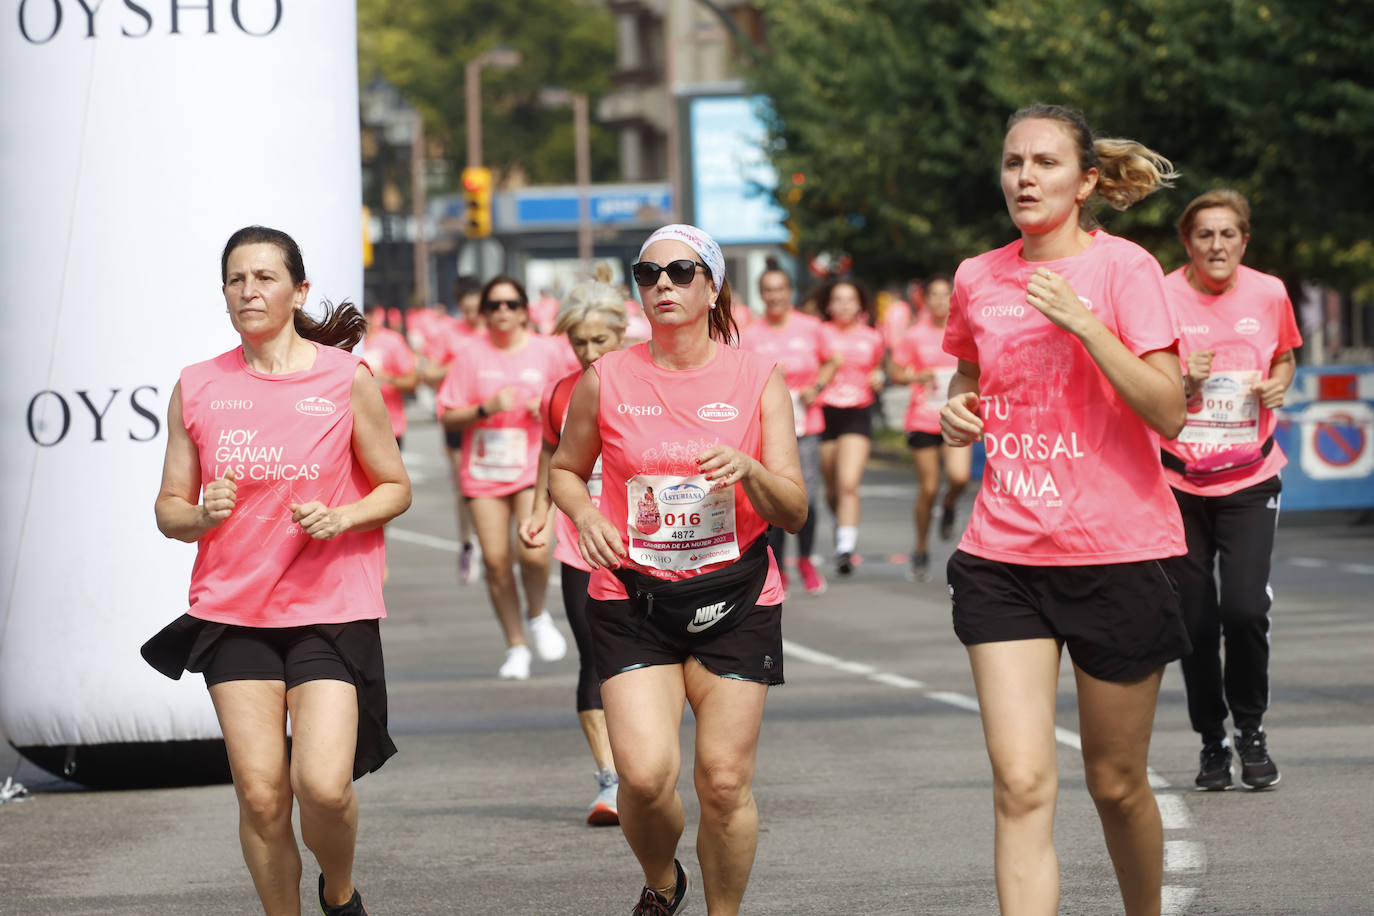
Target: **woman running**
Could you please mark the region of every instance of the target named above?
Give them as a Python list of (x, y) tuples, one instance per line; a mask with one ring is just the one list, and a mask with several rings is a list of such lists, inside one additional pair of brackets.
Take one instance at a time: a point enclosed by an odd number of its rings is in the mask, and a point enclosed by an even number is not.
[(1161, 819), (1147, 777), (1147, 755), (1163, 666), (1189, 651), (1176, 593), (1159, 560), (1184, 553), (1182, 523), (1158, 462), (1159, 439), (1174, 437), (1183, 428), (1184, 408), (1174, 329), (1158, 264), (1148, 251), (1096, 228), (1085, 207), (1095, 196), (1123, 209), (1173, 178), (1169, 161), (1134, 141), (1094, 137), (1080, 113), (1058, 106), (1037, 105), (1012, 114), (1003, 142), (1000, 185), (1019, 240), (964, 262), (956, 273), (944, 347), (960, 360), (941, 419), (944, 440), (954, 447), (985, 441), (988, 468), (964, 537), (947, 565), (955, 632), (968, 649), (993, 773), (997, 890), (1003, 913), (1052, 914), (1058, 911), (1059, 879), (1052, 832), (1057, 790), (1055, 715), (1061, 648), (1067, 645), (1075, 674), (1085, 780), (1098, 812), (1127, 916), (1160, 913), (1163, 852)]
[(957, 367), (957, 360), (941, 348), (949, 311), (952, 288), (947, 277), (935, 276), (926, 281), (924, 289), (925, 308), (923, 316), (904, 333), (892, 353), (889, 376), (894, 383), (911, 385), (911, 398), (904, 422), (907, 442), (912, 451), (919, 489), (914, 506), (916, 547), (910, 559), (909, 576), (915, 581), (925, 582), (930, 580), (928, 538), (943, 465), (948, 486), (942, 503), (939, 530), (941, 539), (948, 542), (953, 536), (957, 501), (969, 482), (971, 471), (971, 450), (947, 446), (941, 436), (939, 411), (947, 399), (949, 383)]
[[(1287, 460), (1274, 441), (1275, 415), (1296, 372), (1295, 350), (1302, 342), (1283, 281), (1240, 264), (1250, 237), (1249, 201), (1232, 189), (1206, 192), (1187, 205), (1177, 225), (1190, 262), (1167, 276), (1164, 283), (1181, 330), (1180, 356), (1188, 405), (1186, 426), (1176, 441), (1164, 442), (1161, 457), (1183, 518), (1189, 552), (1171, 561), (1170, 570), (1177, 582), (1194, 652), (1182, 660), (1190, 722), (1203, 741), (1196, 787), (1209, 791), (1232, 788), (1232, 755), (1225, 730), (1228, 710), (1234, 722), (1243, 785), (1255, 790), (1277, 784), (1281, 774), (1269, 755), (1262, 720), (1269, 701), (1269, 611), (1272, 601), (1269, 572), (1281, 491), (1279, 472)], [(1225, 643), (1225, 670), (1220, 657), (1222, 638)]]
[[(632, 270), (654, 330), (650, 342), (606, 355), (589, 369), (576, 387), (550, 476), (554, 499), (577, 527), (579, 551), (592, 570), (588, 611), (611, 744), (619, 771), (620, 823), (646, 877), (634, 914), (668, 916), (682, 909), (688, 880), (675, 855), (685, 820), (676, 785), (680, 768), (679, 734), (684, 702), (691, 704), (697, 722), (694, 775), (701, 816), (696, 843), (709, 915), (738, 914), (753, 862), (758, 832), (752, 780), (767, 686), (783, 683), (780, 578), (763, 532), (772, 523), (795, 533), (805, 521), (806, 500), (795, 442), (793, 408), (779, 367), (729, 345), (735, 336), (724, 258), (716, 242), (696, 227), (672, 224), (648, 237)], [(604, 490), (599, 508), (586, 485), (600, 455)], [(657, 532), (640, 529), (640, 501), (655, 501)]]
[[(567, 346), (561, 339), (537, 336), (527, 328), (527, 298), (522, 285), (512, 277), (498, 276), (488, 281), (481, 291), (481, 309), (486, 320), (487, 336), (473, 340), (451, 367), (435, 399), (439, 417), (446, 429), (463, 431), (460, 486), (468, 500), (484, 563), (489, 596), (508, 649), (497, 674), (502, 679), (526, 680), (530, 675), (531, 655), (522, 623), (512, 552), (512, 530), (533, 508), (540, 444), (540, 401), (545, 388), (566, 370)], [(545, 606), (551, 552), (547, 544), (533, 549), (522, 544), (517, 549), (530, 638), (541, 660), (556, 661), (566, 654), (566, 642)]]
[[(597, 767), (598, 793), (588, 810), (587, 823), (594, 825), (618, 824), (617, 797), (618, 779), (609, 742), (587, 615), (591, 569), (577, 549), (577, 530), (565, 514), (558, 512), (555, 519), (556, 543), (553, 556), (561, 562), (561, 583), (565, 612), (577, 646), (580, 662), (576, 698), (577, 715)], [(626, 331), (627, 317), (621, 293), (609, 284), (594, 282), (574, 287), (564, 300), (554, 325), (555, 334), (565, 334), (584, 371), (607, 353), (621, 349)], [(533, 509), (518, 528), (522, 542), (529, 547), (543, 547), (551, 503), (548, 488), (550, 462), (562, 434), (572, 392), (581, 375), (579, 370), (554, 383), (543, 400), (543, 443)], [(586, 487), (594, 505), (599, 505), (602, 490), (600, 464), (594, 466)]]
[[(759, 288), (764, 304), (764, 315), (741, 332), (740, 346), (781, 365), (794, 409), (795, 427), (804, 481), (809, 496), (822, 490), (818, 441), (825, 421), (817, 399), (819, 392), (819, 378), (823, 363), (819, 320), (795, 310), (792, 300), (793, 290), (788, 274), (779, 267), (770, 267), (759, 278)], [(798, 549), (797, 568), (807, 594), (823, 594), (828, 585), (812, 560), (817, 515), (809, 502), (807, 520), (797, 537)], [(784, 560), (786, 536), (781, 528), (771, 527), (768, 532), (769, 543), (782, 574), (785, 592), (788, 582)], [(831, 375), (839, 365), (836, 358), (826, 371)]]
[(382, 592), (384, 548), (380, 527), (410, 506), (410, 486), (377, 384), (362, 359), (348, 352), (367, 330), (364, 318), (347, 302), (318, 322), (304, 311), (309, 289), (299, 248), (289, 235), (256, 225), (232, 234), (221, 258), (223, 295), (241, 346), (184, 370), (170, 398), (166, 457), (155, 512), (161, 533), (199, 546), (191, 578), (190, 611), (144, 646), (145, 659), (172, 678), (184, 670), (203, 672), (222, 729), (239, 806), (242, 852), (267, 916), (299, 916), (302, 865), (292, 823), (293, 800), (298, 801), (302, 838), (319, 863), (318, 903), (325, 916), (366, 916), (352, 876), (359, 805), (351, 781), (379, 767), (396, 750), (386, 732), (386, 693), (378, 620), (385, 616)]
[(835, 569), (840, 576), (849, 576), (853, 571), (861, 511), (859, 489), (871, 450), (873, 404), (884, 383), (882, 366), (885, 350), (880, 333), (869, 324), (872, 303), (865, 287), (855, 281), (833, 281), (822, 288), (817, 297), (825, 319), (821, 326), (822, 358), (830, 364), (820, 374), (821, 389), (818, 399), (823, 411), (824, 429), (820, 435), (820, 460), (827, 502), (835, 522)]

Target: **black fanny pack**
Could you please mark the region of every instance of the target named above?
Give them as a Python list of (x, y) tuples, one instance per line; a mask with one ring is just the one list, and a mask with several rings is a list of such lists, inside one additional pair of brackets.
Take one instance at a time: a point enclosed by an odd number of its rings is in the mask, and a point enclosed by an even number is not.
[(669, 581), (626, 568), (612, 571), (624, 585), (633, 609), (670, 638), (701, 642), (734, 629), (755, 606), (764, 587), (769, 569), (769, 556), (765, 537), (759, 537), (736, 561), (725, 567), (686, 579)]
[(1191, 462), (1185, 462), (1176, 455), (1161, 449), (1161, 462), (1165, 467), (1182, 475), (1192, 484), (1202, 486), (1226, 483), (1248, 476), (1267, 457), (1274, 447), (1274, 440), (1271, 435), (1262, 444), (1230, 449), (1208, 455)]

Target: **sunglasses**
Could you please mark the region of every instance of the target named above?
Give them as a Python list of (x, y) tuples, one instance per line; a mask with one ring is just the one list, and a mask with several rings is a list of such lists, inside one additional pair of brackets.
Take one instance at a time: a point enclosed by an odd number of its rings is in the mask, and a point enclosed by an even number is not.
[(653, 262), (641, 261), (632, 265), (631, 272), (637, 284), (642, 287), (654, 286), (662, 273), (666, 271), (671, 282), (679, 286), (687, 286), (693, 281), (697, 267), (706, 268), (704, 263), (687, 259), (679, 259), (662, 266)]
[(487, 313), (493, 313), (499, 311), (503, 306), (511, 311), (515, 311), (525, 307), (525, 303), (517, 299), (493, 299), (484, 301), (481, 307), (481, 311)]

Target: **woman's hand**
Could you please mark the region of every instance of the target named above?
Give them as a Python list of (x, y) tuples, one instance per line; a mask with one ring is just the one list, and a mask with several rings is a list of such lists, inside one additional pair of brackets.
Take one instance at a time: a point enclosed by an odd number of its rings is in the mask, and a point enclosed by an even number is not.
[(520, 392), (515, 386), (507, 385), (502, 388), (486, 402), (488, 416), (508, 410), (516, 404)]
[(717, 444), (700, 453), (697, 460), (699, 471), (712, 482), (711, 491), (718, 491), (742, 482), (760, 466), (755, 459), (727, 445)]
[(216, 527), (228, 518), (236, 504), (237, 490), (234, 473), (228, 470), (224, 477), (210, 482), (204, 489), (201, 504), (201, 515), (203, 523), (207, 528)]
[(1027, 285), (1026, 302), (1043, 314), (1054, 324), (1070, 333), (1081, 337), (1092, 317), (1091, 313), (1064, 278), (1051, 270), (1041, 267), (1035, 270)]
[(574, 520), (578, 533), (578, 546), (583, 559), (594, 568), (616, 569), (621, 565), (621, 560), (628, 554), (619, 532), (597, 509), (592, 509)]
[(325, 505), (317, 500), (302, 504), (296, 504), (291, 506), (293, 520), (300, 525), (303, 530), (313, 538), (319, 540), (331, 540), (348, 530), (350, 525), (340, 512)]
[(1210, 375), (1210, 368), (1215, 355), (1215, 350), (1201, 350), (1192, 352), (1188, 355), (1186, 363), (1187, 373), (1186, 394), (1190, 396), (1194, 393), (1200, 391), (1203, 384)]
[(941, 431), (946, 443), (957, 447), (968, 446), (983, 439), (983, 422), (979, 416), (980, 406), (979, 395), (975, 392), (964, 392), (949, 399), (940, 412)]
[(539, 420), (541, 412), (541, 398), (537, 397), (533, 397), (526, 401), (524, 407), (530, 417), (534, 420)]
[(548, 506), (541, 508), (537, 501), (533, 510), (529, 516), (521, 520), (517, 528), (517, 535), (524, 546), (531, 549), (542, 548), (546, 543), (546, 539), (540, 536), (547, 527), (547, 522), (549, 517)]
[(1267, 409), (1274, 410), (1282, 407), (1287, 386), (1284, 380), (1272, 377), (1256, 383), (1250, 390), (1257, 395), (1262, 406)]

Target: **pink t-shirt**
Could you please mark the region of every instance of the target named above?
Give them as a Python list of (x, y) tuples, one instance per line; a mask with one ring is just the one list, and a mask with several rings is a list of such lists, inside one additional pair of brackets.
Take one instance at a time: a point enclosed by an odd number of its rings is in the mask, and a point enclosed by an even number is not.
[(551, 335), (556, 322), (560, 304), (558, 299), (553, 297), (545, 297), (528, 303), (528, 312), (531, 329), (542, 335)]
[(486, 327), (470, 325), (463, 319), (445, 318), (437, 322), (425, 343), (423, 352), (427, 359), (440, 365), (450, 366), (457, 355), (475, 340), (485, 340), (487, 336)]
[(497, 348), (486, 339), (475, 340), (453, 365), (436, 395), (436, 409), (440, 420), (447, 409), (470, 407), (487, 400), (509, 384), (518, 390), (513, 407), (479, 420), (464, 430), (460, 471), (460, 489), (467, 497), (496, 497), (509, 495), (535, 485), (541, 440), (540, 417), (527, 408), (527, 402), (540, 399), (552, 380), (567, 372), (560, 352), (567, 349), (567, 343), (530, 333), (520, 349), (510, 351)]
[(805, 406), (797, 395), (800, 391), (816, 384), (821, 361), (822, 345), (819, 320), (793, 309), (782, 326), (774, 327), (765, 317), (753, 322), (741, 335), (740, 348), (757, 353), (766, 359), (783, 367), (785, 382), (792, 396), (797, 435), (819, 434), (824, 428), (824, 419), (818, 401)]
[(838, 353), (842, 358), (842, 363), (831, 382), (820, 394), (818, 402), (825, 406), (844, 408), (867, 407), (875, 401), (875, 394), (870, 383), (870, 377), (873, 370), (881, 365), (885, 349), (880, 332), (867, 325), (857, 322), (845, 330), (828, 321), (820, 325), (822, 341), (821, 357), (825, 362)]
[(238, 498), (230, 517), (200, 539), (191, 578), (188, 614), (201, 619), (242, 626), (281, 627), (381, 618), (386, 615), (381, 589), (385, 556), (382, 529), (346, 533), (330, 541), (311, 539), (292, 518), (291, 505), (317, 500), (332, 508), (358, 501), (372, 489), (353, 451), (352, 383), (360, 358), (340, 349), (316, 344), (317, 357), (311, 369), (282, 375), (261, 375), (245, 365), (240, 347), (182, 370), (180, 380), (184, 422), (199, 455), (201, 486), (234, 471)]
[[(1277, 420), (1272, 410), (1263, 407), (1249, 391), (1255, 382), (1267, 379), (1273, 357), (1301, 346), (1302, 340), (1285, 286), (1280, 279), (1240, 265), (1233, 289), (1214, 297), (1191, 288), (1183, 267), (1165, 277), (1165, 288), (1180, 328), (1180, 366), (1186, 370), (1188, 354), (1201, 350), (1215, 350), (1209, 377), (1189, 401), (1185, 429), (1175, 441), (1162, 441), (1162, 447), (1187, 463), (1229, 452), (1250, 452), (1273, 435)], [(1197, 485), (1172, 469), (1164, 469), (1170, 484), (1180, 491), (1203, 496), (1224, 496), (1273, 477), (1288, 461), (1277, 444), (1251, 473), (1215, 484)]]
[(901, 300), (892, 300), (884, 310), (880, 325), (880, 331), (886, 348), (892, 349), (911, 325), (913, 314), (913, 310), (909, 304)]
[[(764, 534), (767, 524), (757, 513), (740, 485), (712, 493), (696, 466), (698, 454), (721, 442), (756, 458), (761, 458), (761, 397), (774, 363), (734, 347), (717, 345), (715, 356), (704, 367), (676, 372), (654, 366), (646, 343), (628, 349), (609, 353), (592, 365), (600, 380), (599, 426), (602, 445), (603, 492), (600, 510), (620, 533), (630, 551), (625, 565), (665, 579), (681, 580), (728, 565)], [(592, 572), (589, 595), (598, 600), (625, 599), (625, 588), (612, 572), (600, 568)], [(769, 570), (759, 605), (782, 603), (781, 581), (770, 550)]]
[(1061, 275), (1095, 316), (1136, 355), (1175, 348), (1177, 336), (1164, 291), (1162, 271), (1153, 256), (1135, 244), (1097, 230), (1087, 250), (1069, 258), (1032, 263), (1021, 259), (1021, 241), (962, 262), (956, 274), (943, 347), (951, 354), (980, 366), (980, 395), (988, 463), (960, 550), (985, 558), (1010, 563), (1045, 566), (1125, 563), (1185, 553), (1181, 518), (1158, 461), (1159, 438), (1120, 398), (1080, 342), (1025, 302), (1025, 288), (1033, 271), (1042, 266)]
[[(369, 332), (362, 342), (360, 355), (375, 375), (400, 376), (415, 370), (415, 357), (405, 339), (401, 334), (384, 327)], [(407, 428), (403, 394), (397, 386), (389, 382), (381, 382), (379, 385), (394, 436), (401, 437)]]
[(917, 372), (928, 370), (934, 372), (935, 378), (930, 384), (913, 383), (910, 387), (910, 400), (904, 422), (904, 430), (932, 433), (940, 433), (939, 412), (947, 400), (949, 382), (958, 364), (958, 360), (944, 351), (942, 345), (944, 329), (923, 318), (907, 330), (898, 341), (893, 353), (894, 361)]
[[(543, 434), (545, 443), (556, 448), (560, 441), (572, 392), (582, 375), (581, 369), (553, 383), (544, 397), (541, 412), (543, 419)], [(591, 567), (583, 559), (578, 548), (578, 532), (570, 519), (560, 510), (555, 510), (555, 526), (556, 542), (553, 556), (562, 563), (584, 571), (590, 571)], [(599, 508), (602, 491), (601, 463), (598, 459), (587, 482), (588, 489), (593, 505)]]

